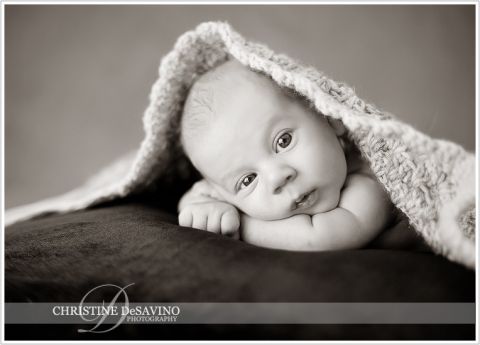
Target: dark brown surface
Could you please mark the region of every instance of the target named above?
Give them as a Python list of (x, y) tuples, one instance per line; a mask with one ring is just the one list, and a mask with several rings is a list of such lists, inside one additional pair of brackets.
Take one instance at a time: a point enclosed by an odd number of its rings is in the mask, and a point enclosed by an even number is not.
[[(377, 249), (303, 253), (261, 248), (218, 235), (174, 225), (177, 216), (159, 210), (155, 207), (137, 203), (119, 204), (63, 215), (57, 215), (21, 223), (5, 229), (5, 294), (7, 302), (79, 302), (86, 292), (98, 285), (108, 283), (124, 286), (135, 282), (128, 290), (130, 302), (470, 302), (475, 300), (475, 273), (432, 253)], [(351, 339), (352, 334), (361, 339), (463, 339), (474, 336), (474, 325), (454, 326), (436, 325), (378, 325), (320, 325), (314, 326), (298, 325), (273, 327), (259, 326), (185, 326), (175, 325), (165, 329), (164, 339), (237, 339), (241, 333), (244, 338), (270, 339)], [(144, 325), (140, 327), (121, 327), (110, 335), (114, 340), (124, 336), (133, 339), (153, 339), (155, 327)], [(76, 332), (70, 333), (71, 326), (59, 326), (57, 336), (64, 334), (63, 339), (80, 339)], [(54, 339), (50, 326), (45, 326), (36, 339)], [(7, 335), (26, 337), (29, 332), (18, 332), (18, 326), (9, 326)]]

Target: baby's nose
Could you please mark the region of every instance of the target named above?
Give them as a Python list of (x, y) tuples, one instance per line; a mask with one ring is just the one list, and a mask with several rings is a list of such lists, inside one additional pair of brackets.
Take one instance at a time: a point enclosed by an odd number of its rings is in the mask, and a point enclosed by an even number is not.
[(281, 193), (284, 187), (290, 182), (295, 179), (296, 175), (296, 170), (290, 167), (281, 167), (283, 168), (276, 169), (271, 175), (271, 189), (273, 194), (277, 194)]

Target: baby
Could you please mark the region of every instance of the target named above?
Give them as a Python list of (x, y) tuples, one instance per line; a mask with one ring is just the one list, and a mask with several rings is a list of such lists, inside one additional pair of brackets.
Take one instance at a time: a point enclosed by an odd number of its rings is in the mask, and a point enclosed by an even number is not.
[(306, 102), (291, 91), (284, 90), (269, 78), (247, 68), (235, 60), (231, 59), (200, 77), (193, 86), (186, 101), (181, 124), (181, 142), (194, 167), (205, 177), (195, 184), (179, 201), (179, 224), (231, 236), (259, 246), (292, 250), (336, 250), (362, 247), (376, 237), (393, 219), (393, 207), (386, 193), (356, 149), (344, 139), (345, 129), (339, 120), (330, 119), (315, 112)]

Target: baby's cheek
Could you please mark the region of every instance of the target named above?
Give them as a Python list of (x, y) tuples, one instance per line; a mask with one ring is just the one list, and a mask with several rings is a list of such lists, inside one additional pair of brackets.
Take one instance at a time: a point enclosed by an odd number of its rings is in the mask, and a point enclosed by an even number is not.
[(293, 214), (286, 200), (278, 196), (277, 198), (273, 198), (266, 196), (258, 191), (255, 191), (241, 199), (232, 199), (231, 203), (241, 211), (251, 217), (261, 220), (277, 220), (290, 217)]
[(259, 219), (263, 219), (265, 215), (265, 210), (264, 203), (255, 196), (251, 195), (249, 196), (248, 196), (244, 199), (236, 203), (236, 207), (242, 211), (244, 213), (253, 218)]

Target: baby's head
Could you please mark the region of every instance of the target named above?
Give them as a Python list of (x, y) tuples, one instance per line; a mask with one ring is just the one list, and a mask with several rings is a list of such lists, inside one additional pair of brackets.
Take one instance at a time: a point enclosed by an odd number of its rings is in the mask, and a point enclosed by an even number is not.
[(346, 176), (346, 159), (339, 137), (343, 132), (343, 127), (332, 123), (308, 107), (303, 100), (282, 89), (269, 78), (251, 70), (232, 59), (201, 76), (193, 86), (186, 101), (181, 123), (182, 143), (189, 158), (206, 180), (210, 182), (220, 196), (251, 217), (266, 220), (282, 219), (297, 214), (314, 214), (328, 211), (337, 207)]

